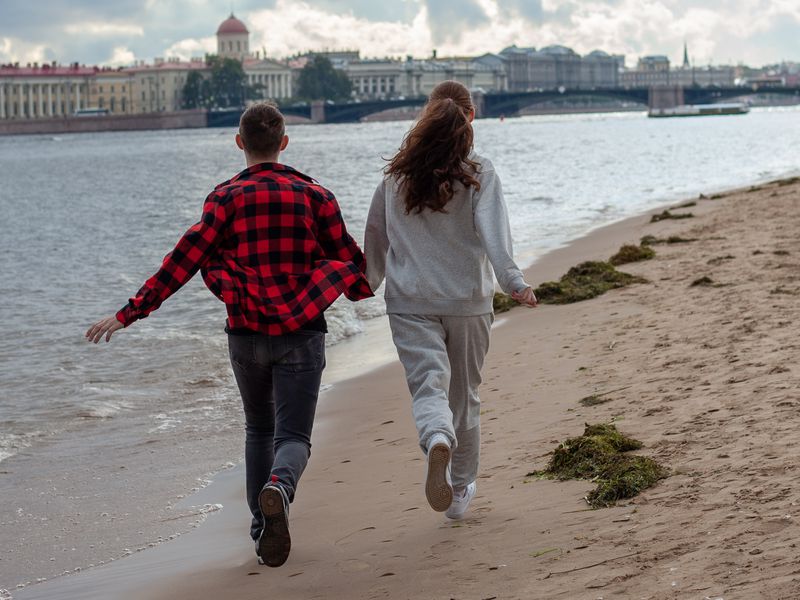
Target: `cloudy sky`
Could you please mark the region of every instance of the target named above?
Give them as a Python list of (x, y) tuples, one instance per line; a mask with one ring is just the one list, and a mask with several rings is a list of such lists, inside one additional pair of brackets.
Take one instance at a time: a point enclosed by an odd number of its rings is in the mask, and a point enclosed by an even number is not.
[(263, 49), (271, 56), (278, 57), (314, 49), (359, 48), (364, 56), (428, 56), (435, 47), (441, 55), (463, 55), (497, 51), (511, 44), (540, 47), (556, 43), (568, 45), (581, 54), (596, 49), (625, 54), (630, 66), (643, 54), (667, 54), (674, 62), (681, 59), (684, 39), (688, 42), (691, 57), (696, 64), (746, 63), (754, 66), (786, 60), (800, 61), (800, 0), (271, 0), (27, 0), (0, 0), (0, 63), (53, 61), (119, 65), (160, 56), (198, 56), (215, 49), (214, 34), (218, 25), (233, 9), (251, 30), (251, 49)]

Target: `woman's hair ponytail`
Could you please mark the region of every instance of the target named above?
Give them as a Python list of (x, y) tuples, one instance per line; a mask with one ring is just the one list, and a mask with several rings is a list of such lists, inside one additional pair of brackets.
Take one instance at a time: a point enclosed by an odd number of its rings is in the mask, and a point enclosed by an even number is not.
[(400, 149), (387, 166), (386, 173), (395, 177), (399, 182), (404, 199), (407, 213), (420, 213), (426, 208), (439, 212), (445, 212), (445, 206), (454, 197), (454, 184), (457, 180), (466, 187), (481, 188), (476, 176), (479, 167), (478, 163), (468, 158), (473, 146), (473, 133), (471, 117), (474, 110), (468, 90), (460, 83), (453, 81), (445, 81), (434, 88), (417, 122), (405, 137)]

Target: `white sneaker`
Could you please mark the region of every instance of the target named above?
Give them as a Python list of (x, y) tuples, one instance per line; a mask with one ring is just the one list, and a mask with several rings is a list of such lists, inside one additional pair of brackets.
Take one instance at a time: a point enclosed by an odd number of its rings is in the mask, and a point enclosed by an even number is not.
[(425, 488), (426, 497), (431, 507), (438, 512), (446, 511), (450, 506), (453, 499), (453, 491), (449, 476), (449, 469), (451, 454), (450, 444), (444, 434), (435, 434), (429, 442), (427, 458), (427, 474)]
[(470, 502), (476, 493), (476, 483), (474, 481), (467, 485), (462, 494), (454, 494), (452, 502), (445, 514), (446, 517), (456, 520), (463, 518), (466, 512)]

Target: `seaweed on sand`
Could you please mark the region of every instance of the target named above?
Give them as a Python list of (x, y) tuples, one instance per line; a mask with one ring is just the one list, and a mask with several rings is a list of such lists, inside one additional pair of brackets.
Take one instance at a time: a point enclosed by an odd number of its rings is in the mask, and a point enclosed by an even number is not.
[(535, 291), (536, 296), (540, 303), (551, 304), (565, 304), (590, 299), (603, 294), (609, 290), (627, 286), (634, 283), (647, 283), (646, 279), (618, 271), (609, 262), (595, 261), (588, 261), (571, 268), (558, 282), (543, 282)]
[(669, 244), (688, 243), (697, 241), (697, 238), (686, 238), (676, 235), (672, 235), (665, 238), (658, 238), (652, 235), (647, 235), (641, 238), (640, 243), (643, 246), (650, 246), (660, 244)]
[(638, 245), (626, 244), (621, 247), (617, 253), (610, 258), (608, 262), (614, 266), (651, 259), (655, 256), (655, 251), (647, 245)]
[(681, 219), (692, 218), (694, 217), (693, 213), (673, 213), (668, 210), (664, 210), (662, 213), (658, 214), (652, 215), (650, 223), (658, 222), (663, 220), (674, 219)]
[(520, 304), (510, 296), (501, 292), (495, 292), (493, 300), (494, 313), (500, 313), (508, 311)]
[(598, 483), (597, 488), (588, 494), (586, 501), (594, 508), (611, 506), (619, 500), (634, 497), (641, 491), (652, 486), (659, 480), (667, 477), (668, 471), (651, 458), (626, 454), (627, 452), (640, 449), (643, 443), (620, 433), (613, 424), (586, 424), (583, 435), (563, 441), (554, 451), (550, 462), (545, 470), (527, 475), (560, 480), (575, 479), (587, 479)]

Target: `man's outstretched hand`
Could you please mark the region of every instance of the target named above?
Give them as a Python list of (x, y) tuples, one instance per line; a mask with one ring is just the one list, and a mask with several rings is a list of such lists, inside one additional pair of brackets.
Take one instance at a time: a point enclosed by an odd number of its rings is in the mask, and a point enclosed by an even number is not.
[(511, 295), (512, 298), (519, 303), (529, 307), (534, 307), (538, 306), (538, 301), (531, 287), (528, 287), (521, 292), (513, 292)]
[(87, 341), (97, 344), (105, 334), (106, 342), (109, 342), (114, 332), (123, 328), (123, 324), (118, 321), (114, 315), (100, 320), (92, 325), (85, 334)]

